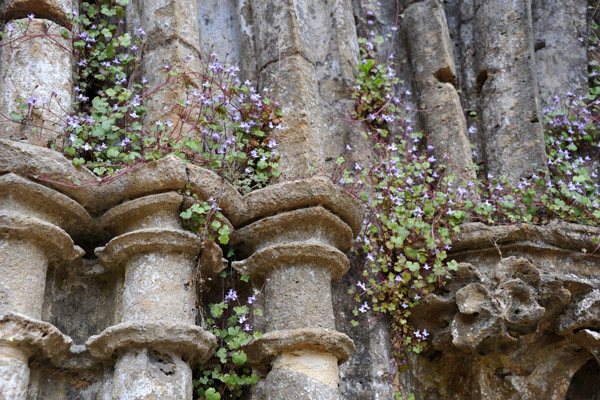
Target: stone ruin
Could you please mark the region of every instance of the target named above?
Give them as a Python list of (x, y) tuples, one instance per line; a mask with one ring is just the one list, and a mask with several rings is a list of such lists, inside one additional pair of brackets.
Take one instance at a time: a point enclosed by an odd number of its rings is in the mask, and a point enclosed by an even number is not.
[[(202, 199), (216, 198), (234, 233), (232, 242), (240, 258), (233, 266), (249, 274), (253, 285), (264, 285), (262, 337), (246, 349), (262, 380), (245, 397), (249, 399), (393, 399), (393, 383), (423, 399), (600, 399), (600, 256), (581, 253), (582, 248), (594, 248), (600, 229), (564, 223), (491, 227), (466, 223), (455, 239), (451, 255), (461, 266), (447, 286), (422, 300), (412, 323), (431, 332), (430, 350), (408, 358), (408, 372), (395, 376), (385, 318), (355, 329), (350, 326), (351, 299), (345, 294), (361, 273), (361, 261), (347, 256), (360, 229), (364, 212), (356, 199), (323, 177), (306, 178), (310, 167), (328, 173), (347, 144), (358, 154), (367, 150), (358, 126), (347, 122), (358, 52), (357, 36), (366, 29), (396, 37), (391, 47), (380, 49), (380, 56), (395, 55), (409, 102), (417, 125), (427, 132), (455, 171), (472, 170), (476, 163), (495, 176), (508, 175), (514, 183), (545, 165), (541, 106), (546, 95), (581, 94), (587, 91), (588, 54), (580, 38), (588, 32), (588, 0), (418, 0), (280, 0), (131, 0), (126, 24), (146, 30), (150, 42), (141, 67), (150, 79), (158, 79), (158, 67), (190, 53), (199, 56), (211, 52), (241, 67), (243, 76), (265, 88), (279, 84), (278, 100), (283, 108), (286, 128), (279, 133), (284, 182), (243, 196), (214, 173), (170, 157), (143, 165), (101, 185), (96, 177), (43, 145), (52, 137), (36, 134), (9, 122), (0, 125), (0, 399), (192, 399), (192, 369), (212, 357), (216, 339), (203, 329), (190, 279), (198, 264), (207, 281), (224, 268), (222, 249), (182, 229), (179, 212), (189, 199), (180, 193), (185, 187)], [(8, 113), (22, 94), (50, 95), (52, 89), (64, 105), (73, 101), (72, 59), (56, 47), (71, 45), (38, 36), (16, 49), (0, 48), (0, 112)], [(3, 0), (2, 25), (35, 14), (30, 30), (60, 30), (77, 0)], [(176, 86), (155, 98), (158, 105), (178, 96)], [(394, 29), (398, 4), (404, 15)], [(84, 185), (63, 184), (77, 179)], [(475, 119), (464, 111), (477, 110)]]

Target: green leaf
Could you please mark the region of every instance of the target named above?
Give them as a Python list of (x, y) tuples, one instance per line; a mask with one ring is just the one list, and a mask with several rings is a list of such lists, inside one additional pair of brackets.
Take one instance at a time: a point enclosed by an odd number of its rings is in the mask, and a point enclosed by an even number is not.
[(221, 399), (221, 395), (213, 388), (212, 387), (208, 389), (204, 392), (205, 399), (207, 400), (219, 400)]
[(238, 350), (232, 354), (232, 360), (235, 365), (240, 366), (246, 363), (247, 359), (247, 355), (242, 350)]
[(21, 113), (14, 111), (13, 110), (10, 114), (11, 119), (15, 122), (20, 122), (24, 117)]

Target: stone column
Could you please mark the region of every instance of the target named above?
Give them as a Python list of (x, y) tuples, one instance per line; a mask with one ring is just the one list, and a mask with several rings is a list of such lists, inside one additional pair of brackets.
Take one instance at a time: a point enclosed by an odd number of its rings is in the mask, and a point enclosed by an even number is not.
[(576, 95), (586, 95), (588, 91), (588, 79), (587, 75), (588, 63), (586, 28), (585, 24), (588, 2), (587, 0), (570, 0), (558, 2), (550, 0), (532, 0), (533, 29), (535, 40), (534, 44), (537, 78), (542, 99), (550, 101), (553, 95), (565, 96), (568, 90)]
[(255, 44), (258, 68), (260, 73), (261, 86), (277, 90), (277, 100), (282, 106), (284, 116), (283, 129), (278, 132), (277, 139), (280, 144), (279, 150), (281, 154), (280, 168), (283, 176), (290, 178), (307, 176), (310, 167), (323, 168), (323, 133), (326, 128), (319, 110), (319, 88), (313, 53), (313, 48), (320, 46), (313, 34), (314, 28), (308, 15), (319, 7), (306, 0), (288, 0), (276, 2), (264, 0), (251, 0), (255, 33)]
[(189, 362), (195, 359), (201, 362), (212, 355), (216, 344), (214, 336), (195, 325), (195, 296), (193, 282), (196, 256), (201, 249), (202, 241), (199, 237), (182, 229), (179, 214), (182, 196), (174, 192), (141, 197), (110, 209), (100, 220), (101, 224), (116, 236), (104, 247), (99, 248), (95, 251), (103, 265), (116, 271), (119, 266), (124, 270), (124, 281), (116, 312), (116, 319), (119, 323), (90, 338), (86, 344), (92, 355), (104, 359), (110, 359), (113, 353), (117, 354), (112, 399), (166, 399), (179, 400), (192, 398), (192, 373)]
[(48, 266), (70, 261), (83, 256), (83, 250), (74, 244), (68, 233), (60, 227), (70, 230), (75, 225), (83, 224), (91, 220), (83, 208), (69, 198), (50, 189), (10, 173), (0, 177), (0, 399), (25, 399), (29, 378), (28, 360), (31, 355), (38, 354), (50, 358), (70, 348), (71, 339), (50, 324), (40, 321)]
[(259, 398), (278, 399), (339, 399), (339, 388), (338, 364), (345, 362), (354, 349), (353, 341), (346, 335), (336, 331), (331, 298), (331, 282), (340, 278), (350, 266), (344, 253), (350, 250), (353, 240), (352, 220), (360, 217), (360, 205), (353, 204), (356, 215), (345, 221), (324, 207), (316, 205), (312, 207), (285, 211), (300, 204), (312, 205), (310, 201), (306, 202), (301, 198), (313, 195), (310, 181), (301, 181), (290, 184), (277, 185), (253, 194), (254, 201), (276, 202), (281, 212), (259, 220), (238, 230), (236, 244), (242, 256), (249, 256), (245, 260), (234, 263), (234, 267), (250, 276), (253, 282), (258, 285), (264, 284), (264, 303), (266, 323), (266, 333), (247, 348), (249, 359), (264, 370), (270, 370), (264, 381), (258, 384), (255, 391)]
[[(154, 88), (164, 83), (170, 70), (178, 69), (187, 73), (200, 72), (200, 43), (199, 16), (197, 0), (133, 0), (127, 8), (127, 13), (129, 29), (134, 35), (139, 36), (139, 29), (143, 30), (147, 38), (143, 59), (141, 65), (143, 75), (147, 76), (149, 88)], [(178, 101), (186, 99), (187, 85), (194, 84), (195, 78), (193, 74), (161, 88), (152, 94), (147, 102), (152, 120), (145, 121), (151, 125), (158, 120), (165, 122), (168, 118), (175, 125), (179, 118), (179, 111)]]
[(541, 120), (538, 92), (538, 86), (535, 72), (531, 10), (531, 0), (514, 1), (504, 0), (493, 1), (476, 0), (474, 19), (474, 44), (477, 49), (477, 62), (478, 69), (477, 84), (479, 91), (479, 104), (483, 142), (487, 161), (486, 170), (495, 177), (506, 176), (512, 184), (530, 176), (546, 168), (545, 146)]
[[(61, 32), (68, 23), (66, 14), (72, 10), (72, 0), (43, 0), (39, 1), (17, 0), (7, 0), (4, 5), (4, 17), (6, 24), (3, 30), (7, 37), (2, 41), (4, 46), (0, 47), (0, 85), (3, 89), (0, 95), (0, 137), (27, 141), (43, 147), (55, 140), (73, 101), (72, 52), (71, 40), (62, 36)], [(25, 114), (25, 118), (15, 124), (10, 114), (18, 110)], [(18, 98), (23, 99), (29, 106), (23, 110), (19, 110)], [(31, 20), (25, 17), (32, 14), (36, 16)]]
[(453, 50), (443, 5), (440, 0), (427, 0), (409, 5), (404, 11), (405, 17), (403, 24), (417, 89), (420, 101), (419, 105), (424, 109), (420, 114), (425, 132), (429, 143), (435, 146), (435, 152), (438, 162), (445, 164), (449, 173), (458, 175), (460, 181), (475, 176), (473, 166), (472, 155), (465, 117), (457, 90), (457, 81)]

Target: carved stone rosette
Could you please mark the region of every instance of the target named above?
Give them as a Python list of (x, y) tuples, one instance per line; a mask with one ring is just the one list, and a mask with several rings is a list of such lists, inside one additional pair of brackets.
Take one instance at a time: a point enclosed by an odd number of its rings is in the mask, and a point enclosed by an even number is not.
[(106, 246), (94, 250), (102, 264), (124, 274), (123, 283), (118, 302), (115, 318), (119, 323), (106, 329), (98, 335), (90, 337), (86, 345), (92, 355), (98, 358), (108, 360), (115, 354), (117, 358), (115, 369), (112, 399), (192, 399), (192, 380), (191, 361), (202, 362), (213, 354), (216, 344), (214, 336), (195, 324), (195, 295), (192, 283), (196, 264), (195, 259), (202, 247), (203, 241), (195, 235), (182, 229), (179, 212), (184, 197), (174, 191), (161, 194), (151, 195), (126, 202), (111, 209), (102, 216), (100, 223), (115, 236)]
[(449, 256), (459, 262), (459, 269), (443, 289), (424, 298), (413, 314), (413, 323), (431, 332), (431, 349), (423, 356), (410, 356), (406, 384), (420, 398), (525, 399), (552, 399), (591, 398), (583, 396), (574, 375), (587, 364), (600, 362), (600, 303), (598, 255), (592, 253), (596, 246), (592, 239), (600, 234), (598, 228), (565, 223), (552, 223), (546, 226), (520, 225), (490, 227), (480, 224), (467, 224), (462, 226)]
[(0, 177), (0, 274), (2, 278), (0, 285), (0, 399), (25, 399), (30, 373), (28, 364), (30, 357), (34, 355), (49, 359), (57, 358), (64, 352), (68, 351), (72, 339), (64, 335), (53, 325), (40, 321), (48, 266), (72, 261), (83, 256), (83, 250), (74, 244), (68, 232), (76, 232), (79, 226), (89, 223), (91, 219), (85, 210), (71, 199), (53, 190), (10, 173)]
[[(355, 232), (350, 226), (360, 226), (362, 214), (358, 201), (325, 180), (313, 179), (277, 185), (254, 192), (246, 197), (248, 209), (262, 214), (253, 222), (237, 230), (235, 245), (245, 260), (234, 263), (235, 268), (248, 275), (257, 286), (264, 284), (265, 334), (250, 345), (247, 350), (251, 362), (264, 371), (269, 371), (265, 379), (255, 389), (257, 395), (272, 399), (338, 399), (338, 365), (346, 361), (355, 348), (350, 337), (336, 331), (332, 305), (331, 282), (340, 278), (348, 269), (349, 263), (345, 253), (350, 250)], [(343, 216), (335, 212), (341, 209), (346, 210)]]

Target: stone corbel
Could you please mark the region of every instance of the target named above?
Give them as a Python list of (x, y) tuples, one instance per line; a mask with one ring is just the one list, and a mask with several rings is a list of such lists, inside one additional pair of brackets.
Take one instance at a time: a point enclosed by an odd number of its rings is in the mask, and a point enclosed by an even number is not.
[[(338, 365), (346, 361), (355, 348), (350, 337), (336, 331), (332, 305), (331, 282), (340, 278), (348, 269), (349, 263), (345, 253), (350, 250), (355, 232), (351, 227), (360, 227), (362, 210), (358, 201), (329, 182), (316, 178), (309, 180), (280, 184), (253, 193), (246, 198), (248, 209), (256, 213), (264, 212), (260, 219), (237, 230), (234, 245), (245, 260), (233, 263), (235, 268), (249, 276), (255, 285), (264, 285), (264, 299), (266, 333), (247, 347), (249, 359), (260, 370), (269, 371), (264, 381), (255, 388), (257, 392), (269, 399), (339, 399)], [(332, 211), (346, 203), (344, 219)]]
[(113, 399), (149, 399), (154, 398), (180, 400), (192, 398), (192, 373), (190, 365), (192, 361), (203, 362), (213, 354), (216, 344), (214, 336), (195, 324), (196, 313), (195, 308), (196, 299), (193, 282), (197, 256), (203, 246), (203, 239), (182, 229), (179, 213), (184, 198), (174, 191), (161, 194), (151, 195), (126, 202), (111, 209), (101, 217), (100, 224), (115, 236), (105, 247), (96, 248), (95, 252), (104, 266), (117, 272), (122, 267), (124, 271), (124, 280), (116, 312), (116, 319), (119, 323), (106, 329), (98, 335), (90, 337), (86, 344), (91, 354), (99, 359), (110, 360), (113, 356), (117, 357), (114, 378)]

